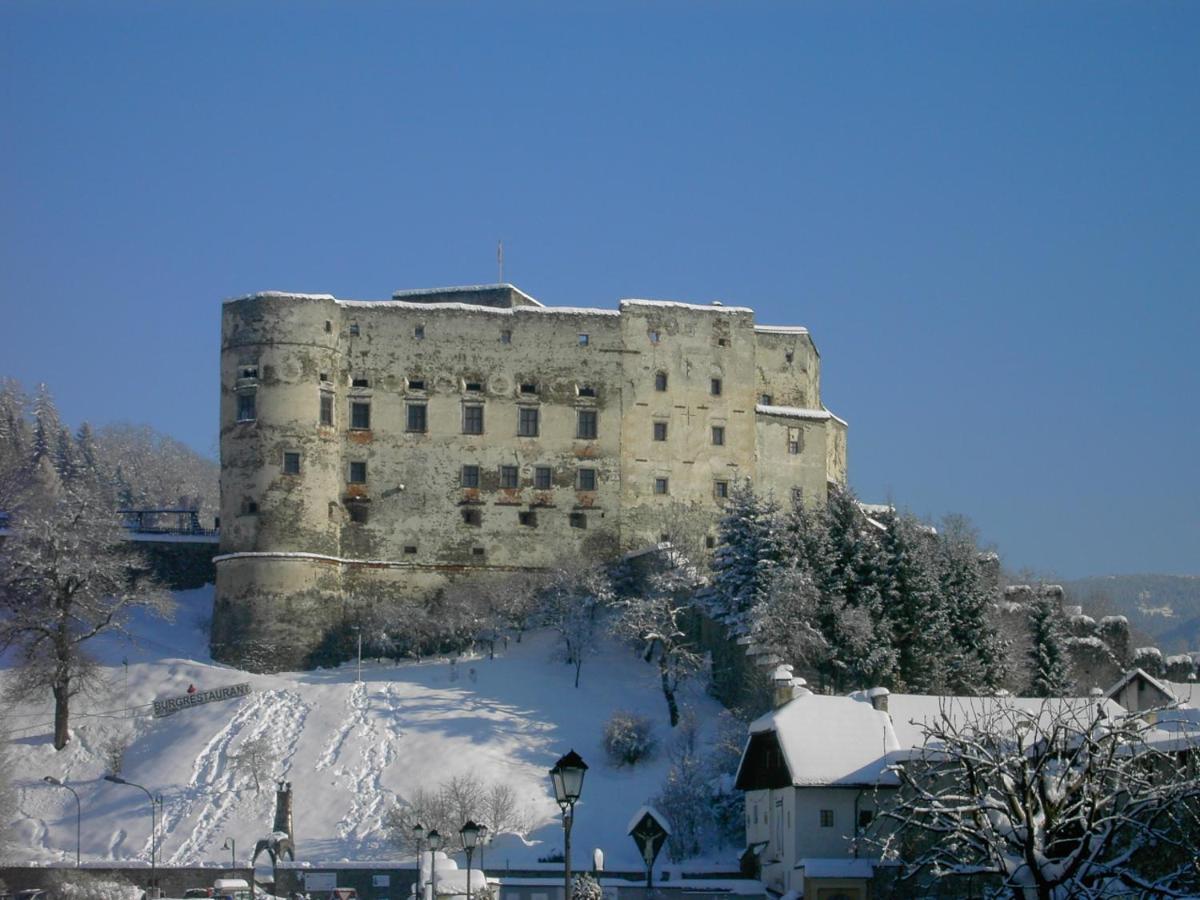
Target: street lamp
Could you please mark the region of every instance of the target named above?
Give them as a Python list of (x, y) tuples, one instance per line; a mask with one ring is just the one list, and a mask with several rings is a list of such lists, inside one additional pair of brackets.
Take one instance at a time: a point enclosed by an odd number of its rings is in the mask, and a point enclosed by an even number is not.
[(79, 796), (75, 790), (58, 779), (51, 776), (44, 776), (43, 781), (48, 784), (61, 787), (70, 791), (74, 796), (77, 807), (76, 863), (76, 867), (80, 868), (80, 845), (81, 823), (81, 808)]
[(478, 844), (480, 852), (481, 862), (481, 872), (485, 889), (488, 885), (484, 859), (484, 851), (487, 844), (491, 837), (488, 829), (485, 824), (479, 824), (479, 837)]
[(422, 900), (424, 900), (424, 886), (420, 878), (421, 873), (423, 848), (422, 845), (425, 834), (424, 826), (418, 822), (412, 826), (412, 833), (416, 842), (417, 850), (417, 881), (421, 888)]
[(549, 771), (554, 789), (555, 797), (563, 816), (564, 842), (564, 900), (571, 900), (571, 862), (570, 837), (573, 821), (574, 807), (580, 796), (584, 777), (588, 767), (581, 757), (573, 749), (557, 761), (554, 767)]
[(436, 852), (440, 850), (442, 846), (442, 837), (436, 829), (429, 831), (427, 835), (431, 856), (431, 900), (436, 900), (437, 896)]
[(467, 900), (471, 900), (471, 863), (473, 852), (480, 838), (480, 826), (469, 819), (460, 829), (460, 835), (467, 858)]
[(231, 868), (236, 870), (236, 840), (232, 837), (226, 837), (222, 849), (228, 849), (231, 853)]
[(151, 873), (149, 889), (147, 892), (148, 896), (158, 896), (156, 870), (157, 848), (157, 813), (156, 802), (161, 804), (161, 796), (157, 802), (150, 791), (142, 785), (130, 782), (116, 775), (105, 775), (104, 780), (117, 784), (135, 787), (143, 791), (150, 800), (152, 816), (151, 855)]

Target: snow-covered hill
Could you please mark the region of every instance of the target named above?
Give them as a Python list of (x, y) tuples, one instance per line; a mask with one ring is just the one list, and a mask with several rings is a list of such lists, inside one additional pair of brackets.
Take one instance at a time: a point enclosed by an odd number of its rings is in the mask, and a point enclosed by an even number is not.
[[(50, 742), (50, 704), (5, 711), (0, 727), (11, 738), (20, 811), (16, 824), (20, 858), (41, 861), (74, 860), (76, 807), (68, 792), (41, 782), (49, 774), (77, 789), (83, 805), (82, 852), (85, 861), (145, 859), (150, 849), (149, 802), (140, 790), (104, 782), (106, 744), (129, 739), (121, 775), (163, 796), (160, 860), (181, 865), (227, 859), (222, 843), (233, 836), (241, 856), (270, 831), (275, 795), (269, 782), (256, 794), (250, 775), (234, 771), (229, 758), (249, 739), (265, 734), (281, 760), (274, 773), (294, 783), (297, 857), (314, 861), (401, 857), (381, 827), (385, 810), (398, 798), (464, 773), (514, 786), (535, 825), (527, 840), (504, 834), (488, 849), (489, 865), (527, 866), (561, 847), (561, 826), (546, 772), (559, 755), (574, 747), (590, 764), (572, 841), (580, 860), (602, 846), (610, 868), (639, 868), (636, 850), (624, 832), (632, 812), (657, 792), (668, 767), (663, 754), (632, 769), (611, 767), (600, 744), (603, 722), (618, 708), (652, 716), (661, 742), (669, 740), (665, 705), (658, 688), (656, 670), (611, 641), (585, 665), (580, 689), (573, 689), (571, 668), (555, 661), (553, 635), (534, 632), (490, 660), (479, 657), (400, 664), (365, 662), (362, 683), (355, 683), (355, 668), (257, 676), (211, 662), (200, 622), (211, 607), (211, 587), (182, 593), (175, 624), (139, 619), (134, 625), (136, 644), (108, 637), (94, 643), (109, 687), (105, 695), (76, 700), (72, 744), (56, 753)], [(159, 720), (149, 716), (152, 699), (182, 695), (191, 684), (203, 690), (249, 681), (249, 697), (191, 708)], [(687, 700), (710, 733), (721, 707), (695, 690)], [(126, 716), (124, 659), (132, 717)]]

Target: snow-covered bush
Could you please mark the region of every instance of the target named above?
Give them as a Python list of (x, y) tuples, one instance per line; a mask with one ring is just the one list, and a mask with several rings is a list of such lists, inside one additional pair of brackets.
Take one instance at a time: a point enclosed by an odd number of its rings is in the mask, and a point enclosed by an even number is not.
[(1195, 678), (1196, 672), (1195, 662), (1189, 654), (1180, 654), (1166, 657), (1166, 677), (1173, 682), (1186, 682)]
[(1157, 647), (1140, 647), (1135, 650), (1133, 658), (1133, 665), (1141, 669), (1153, 677), (1159, 678), (1165, 675), (1166, 667), (1163, 655)]
[(137, 900), (145, 894), (143, 888), (106, 876), (73, 871), (60, 873), (54, 877), (51, 892), (53, 896), (59, 900)]
[(652, 754), (656, 746), (652, 724), (647, 717), (633, 712), (616, 710), (605, 724), (603, 736), (604, 747), (611, 761), (617, 766), (634, 765)]
[(602, 890), (596, 878), (588, 873), (581, 873), (572, 877), (571, 900), (602, 900)]

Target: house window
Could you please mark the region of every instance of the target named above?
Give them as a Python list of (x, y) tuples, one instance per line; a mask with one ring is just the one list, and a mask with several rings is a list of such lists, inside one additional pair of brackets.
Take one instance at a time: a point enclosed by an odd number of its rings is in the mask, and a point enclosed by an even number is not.
[(519, 511), (518, 516), (519, 524), (528, 527), (537, 527), (537, 519), (536, 512), (532, 511)]
[(414, 328), (414, 338), (417, 340), (423, 340), (425, 337), (425, 327), (422, 323)]
[(478, 435), (483, 433), (484, 427), (484, 409), (482, 405), (471, 404), (463, 406), (463, 417), (462, 430), (464, 434), (471, 434)]
[(803, 450), (803, 443), (802, 430), (797, 427), (788, 429), (788, 435), (787, 450), (790, 455), (797, 455)]
[(657, 477), (654, 481), (654, 493), (658, 495), (665, 495), (669, 493), (669, 480), (665, 477)]
[(367, 461), (351, 461), (349, 464), (349, 476), (348, 481), (352, 484), (365, 484), (367, 481)]
[(579, 512), (573, 512), (569, 514), (569, 526), (572, 528), (583, 529), (587, 529), (587, 518), (585, 513)]
[(583, 397), (589, 397), (594, 398), (596, 395), (596, 391), (594, 387), (586, 385), (580, 385), (578, 388), (578, 396)]
[(406, 406), (406, 431), (410, 432), (423, 433), (427, 431), (427, 405), (424, 403), (408, 403)]
[(549, 490), (552, 486), (552, 472), (550, 467), (539, 466), (534, 469), (534, 487), (539, 490)]
[(656, 344), (660, 342), (661, 338), (661, 333), (657, 330), (649, 330), (648, 335), (649, 339), (652, 344)]
[(463, 509), (461, 512), (463, 524), (473, 527), (481, 527), (481, 511), (477, 509)]
[(724, 480), (714, 481), (713, 493), (715, 498), (720, 499), (726, 499), (729, 495), (729, 482)]
[(500, 342), (503, 344), (511, 344), (512, 336), (511, 330), (502, 330), (500, 333)]
[(762, 394), (760, 400), (760, 404), (768, 406), (773, 405), (773, 395), (769, 394)]
[(858, 827), (861, 829), (869, 827), (873, 821), (874, 815), (873, 810), (863, 809), (858, 811)]
[(350, 403), (351, 409), (351, 417), (350, 428), (358, 430), (365, 430), (370, 428), (370, 403), (362, 401), (354, 401)]
[(461, 469), (461, 487), (466, 488), (478, 488), (480, 483), (480, 470), (478, 465), (463, 465)]
[(596, 488), (596, 470), (592, 468), (582, 468), (578, 470), (577, 489), (581, 491), (594, 491)]
[(539, 409), (530, 407), (523, 407), (519, 409), (518, 428), (518, 436), (536, 437), (539, 432)]
[(578, 333), (578, 344), (581, 346), (587, 346), (589, 343), (589, 335), (586, 333)]
[(722, 382), (721, 378), (710, 378), (710, 394), (714, 396), (720, 396), (722, 393)]
[(358, 336), (360, 332), (359, 326), (357, 322), (352, 322), (349, 326), (349, 334), (352, 336)]
[(411, 391), (424, 391), (426, 386), (425, 380), (422, 378), (409, 378), (407, 382), (408, 388)]
[(319, 424), (325, 426), (333, 426), (333, 411), (334, 399), (332, 394), (323, 392), (320, 396), (319, 407)]
[(821, 828), (830, 828), (834, 826), (834, 811), (830, 809), (821, 809), (819, 812), (819, 823)]
[(715, 548), (716, 542), (715, 537), (711, 535), (707, 535), (705, 538), (705, 545), (706, 549), (711, 549)]
[(519, 387), (519, 391), (521, 394), (534, 395), (538, 393), (538, 387), (536, 383), (529, 382), (531, 383), (521, 383)]
[(655, 390), (661, 392), (667, 390), (668, 384), (668, 374), (664, 371), (659, 371), (655, 373)]
[(580, 439), (595, 439), (597, 436), (597, 421), (598, 413), (594, 410), (577, 410), (577, 428), (576, 437)]
[(352, 378), (352, 387), (361, 388), (370, 388), (370, 381), (368, 377), (362, 376)]
[(660, 421), (653, 423), (653, 440), (659, 442), (667, 440), (667, 435), (668, 423)]
[(517, 466), (507, 465), (502, 465), (500, 468), (500, 487), (506, 489), (514, 489), (519, 487), (519, 471)]
[(283, 474), (290, 475), (300, 475), (301, 456), (299, 452), (293, 451), (283, 451), (283, 464), (282, 466)]
[(256, 418), (256, 392), (252, 390), (239, 392), (237, 396), (237, 421), (241, 422), (254, 421)]
[(716, 446), (723, 446), (725, 443), (725, 426), (711, 426), (711, 443)]
[(360, 502), (352, 502), (347, 504), (347, 510), (350, 521), (356, 524), (366, 524), (368, 521), (368, 504)]
[(405, 555), (415, 555), (418, 551), (417, 545), (404, 545), (403, 551)]

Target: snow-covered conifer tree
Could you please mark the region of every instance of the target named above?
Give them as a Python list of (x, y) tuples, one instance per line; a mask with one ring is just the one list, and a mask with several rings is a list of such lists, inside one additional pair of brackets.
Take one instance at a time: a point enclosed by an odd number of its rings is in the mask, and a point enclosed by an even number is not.
[(896, 675), (894, 683), (900, 689), (915, 693), (944, 693), (946, 684), (946, 661), (950, 632), (949, 617), (937, 582), (931, 548), (934, 537), (910, 516), (892, 513), (882, 519), (888, 529), (879, 536), (883, 556), (882, 579), (883, 613), (891, 628), (892, 643), (896, 653)]
[(1031, 674), (1030, 691), (1032, 696), (1043, 697), (1063, 697), (1071, 690), (1072, 682), (1065, 632), (1061, 621), (1062, 615), (1055, 598), (1039, 593), (1030, 604), (1028, 614), (1031, 644), (1029, 656)]
[(948, 516), (942, 522), (936, 546), (938, 579), (949, 619), (950, 637), (947, 647), (947, 686), (950, 693), (972, 695), (988, 693), (1000, 685), (1005, 675), (1006, 647), (993, 618), (994, 588), (988, 584), (980, 560), (980, 552), (975, 531), (963, 516)]
[(756, 496), (747, 479), (734, 485), (724, 514), (718, 525), (717, 547), (712, 562), (712, 594), (715, 615), (733, 623), (739, 622), (752, 607), (765, 596), (773, 568), (778, 564), (781, 553), (778, 508), (773, 502)]

